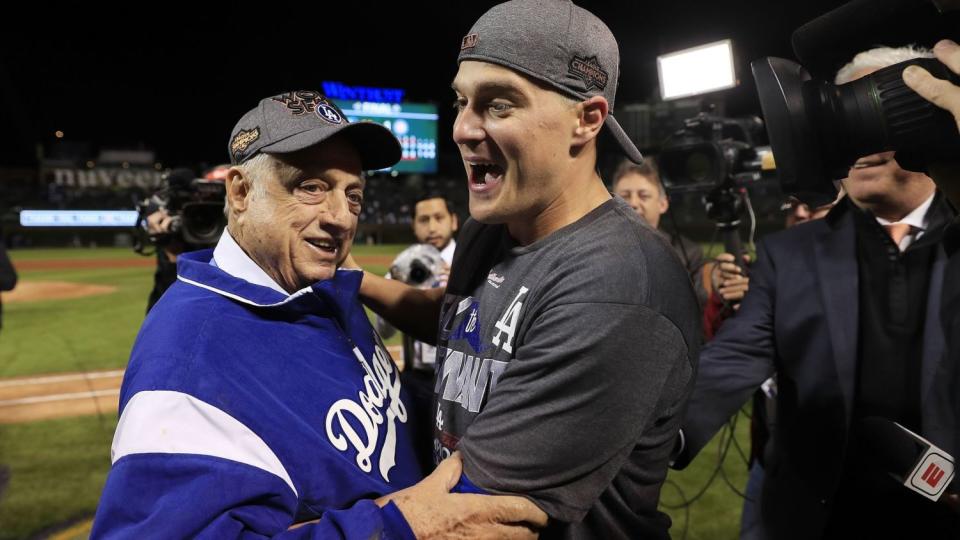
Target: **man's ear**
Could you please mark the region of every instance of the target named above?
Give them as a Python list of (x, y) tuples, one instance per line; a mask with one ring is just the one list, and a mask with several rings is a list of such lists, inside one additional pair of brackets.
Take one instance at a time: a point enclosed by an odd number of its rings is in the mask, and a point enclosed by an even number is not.
[(609, 106), (607, 100), (602, 96), (594, 96), (577, 104), (577, 113), (578, 121), (573, 140), (574, 145), (583, 145), (593, 139), (597, 138), (609, 113)]
[(252, 179), (248, 176), (239, 167), (231, 167), (228, 171), (224, 180), (225, 184), (228, 207), (234, 212), (241, 214), (245, 211), (249, 203), (249, 198), (253, 192)]

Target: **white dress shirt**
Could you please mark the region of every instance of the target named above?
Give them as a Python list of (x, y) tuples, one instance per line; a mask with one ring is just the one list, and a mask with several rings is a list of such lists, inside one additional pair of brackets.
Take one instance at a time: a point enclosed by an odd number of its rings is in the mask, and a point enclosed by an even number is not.
[(906, 234), (900, 242), (899, 247), (901, 252), (905, 251), (912, 243), (920, 238), (925, 232), (928, 227), (928, 221), (926, 216), (935, 196), (935, 192), (919, 206), (912, 211), (899, 221), (893, 222), (876, 216), (877, 222), (884, 226), (896, 223), (905, 223), (910, 225), (910, 232)]

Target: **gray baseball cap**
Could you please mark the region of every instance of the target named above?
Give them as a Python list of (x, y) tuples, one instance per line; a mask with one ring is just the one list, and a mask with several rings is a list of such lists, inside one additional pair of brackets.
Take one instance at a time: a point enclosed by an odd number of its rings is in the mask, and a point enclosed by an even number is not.
[(477, 60), (501, 65), (547, 84), (563, 94), (583, 100), (601, 94), (608, 102), (611, 113), (605, 121), (605, 126), (629, 159), (636, 163), (642, 163), (643, 157), (612, 114), (619, 73), (619, 49), (615, 38), (607, 26), (593, 14), (567, 0), (513, 0), (493, 7), (480, 17), (462, 40), (458, 63), (467, 60)]
[(232, 131), (228, 147), (232, 164), (241, 164), (259, 153), (280, 154), (294, 152), (320, 143), (341, 132), (356, 148), (365, 171), (393, 166), (402, 156), (402, 146), (389, 129), (379, 124), (365, 121), (351, 123), (339, 108), (319, 91), (293, 91), (263, 99), (240, 119)]

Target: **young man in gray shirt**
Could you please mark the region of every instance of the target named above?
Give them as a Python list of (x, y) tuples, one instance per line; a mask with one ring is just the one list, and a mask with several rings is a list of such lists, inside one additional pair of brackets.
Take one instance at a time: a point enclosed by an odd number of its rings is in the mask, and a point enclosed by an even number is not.
[[(458, 111), (453, 133), (467, 171), (471, 220), (463, 225), (447, 289), (420, 292), (366, 273), (361, 293), (366, 303), (402, 328), (438, 342), (435, 394), (431, 417), (436, 462), (459, 450), (464, 463), (461, 491), (524, 494), (552, 518), (544, 537), (587, 538), (668, 538), (669, 518), (656, 509), (673, 442), (692, 382), (701, 334), (697, 301), (684, 268), (666, 243), (621, 200), (611, 198), (596, 170), (597, 140), (603, 131), (632, 161), (641, 162), (641, 155), (611, 115), (619, 71), (619, 49), (609, 29), (597, 17), (567, 1), (518, 0), (496, 6), (480, 18), (462, 41), (459, 70), (453, 83)], [(440, 328), (415, 324), (430, 319), (417, 313), (433, 314)]]

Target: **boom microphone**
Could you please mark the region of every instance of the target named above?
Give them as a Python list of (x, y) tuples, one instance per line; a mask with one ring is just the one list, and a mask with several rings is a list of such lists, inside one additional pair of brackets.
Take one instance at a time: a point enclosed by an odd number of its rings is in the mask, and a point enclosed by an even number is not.
[(792, 45), (798, 61), (817, 77), (831, 79), (837, 68), (851, 59), (856, 53), (885, 44), (890, 45), (924, 42), (954, 35), (957, 17), (944, 17), (943, 13), (960, 10), (960, 0), (853, 0), (801, 26), (792, 34)]

